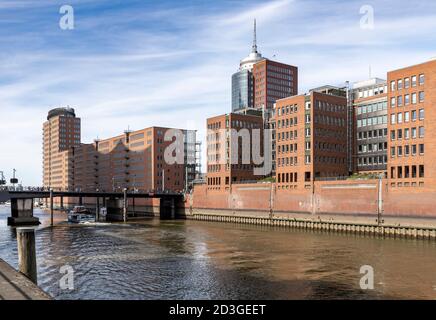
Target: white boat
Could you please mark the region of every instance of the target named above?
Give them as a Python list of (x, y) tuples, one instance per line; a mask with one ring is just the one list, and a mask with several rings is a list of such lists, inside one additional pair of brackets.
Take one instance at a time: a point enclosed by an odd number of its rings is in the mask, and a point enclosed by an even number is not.
[(74, 223), (95, 222), (95, 215), (92, 214), (86, 207), (82, 206), (75, 206), (68, 214), (68, 222)]

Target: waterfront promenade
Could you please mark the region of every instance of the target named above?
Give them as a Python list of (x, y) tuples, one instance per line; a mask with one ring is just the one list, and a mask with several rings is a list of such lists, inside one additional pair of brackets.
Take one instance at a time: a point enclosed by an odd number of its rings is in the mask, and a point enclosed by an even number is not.
[(34, 284), (26, 277), (22, 274), (13, 269), (10, 265), (5, 262), (4, 260), (0, 259), (0, 300), (50, 300), (51, 297)]

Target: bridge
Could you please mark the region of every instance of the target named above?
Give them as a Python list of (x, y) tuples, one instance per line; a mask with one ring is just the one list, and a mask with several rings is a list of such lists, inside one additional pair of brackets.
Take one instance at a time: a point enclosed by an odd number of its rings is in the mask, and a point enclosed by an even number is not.
[(48, 190), (41, 188), (29, 188), (20, 190), (3, 188), (0, 192), (0, 202), (11, 201), (11, 217), (8, 218), (8, 224), (13, 226), (32, 225), (39, 225), (39, 219), (33, 216), (34, 199), (50, 199), (51, 224), (53, 224), (54, 199), (59, 197), (62, 208), (64, 198), (79, 198), (79, 205), (82, 205), (83, 198), (96, 198), (96, 217), (97, 221), (100, 209), (100, 199), (103, 199), (102, 204), (107, 207), (108, 215), (119, 216), (122, 220), (126, 222), (128, 217), (128, 199), (151, 199), (155, 198), (160, 199), (160, 216), (167, 218), (175, 218), (177, 205), (183, 200), (183, 193), (164, 191), (129, 191), (125, 189), (121, 192), (111, 191), (113, 192), (90, 191), (61, 191)]

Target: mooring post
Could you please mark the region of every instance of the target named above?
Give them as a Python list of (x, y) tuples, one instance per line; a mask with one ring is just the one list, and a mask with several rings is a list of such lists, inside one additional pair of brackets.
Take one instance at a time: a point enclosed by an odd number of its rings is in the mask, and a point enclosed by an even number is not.
[(28, 228), (17, 228), (17, 239), (18, 255), (18, 259), (19, 271), (28, 277), (33, 283), (37, 284), (37, 268), (36, 259), (35, 236), (35, 230), (32, 228), (26, 227)]
[(53, 226), (54, 225), (53, 218), (54, 211), (53, 206), (54, 208), (53, 199), (53, 189), (50, 189), (50, 206), (51, 226)]
[(123, 221), (126, 222), (127, 222), (127, 209), (128, 205), (127, 198), (127, 188), (124, 188), (123, 191), (123, 198), (124, 196), (123, 203)]
[(100, 221), (99, 220), (100, 208), (100, 199), (97, 195), (96, 202), (96, 222)]
[(378, 226), (380, 226), (382, 222), (383, 203), (383, 192), (382, 187), (383, 183), (382, 179), (383, 177), (381, 173), (378, 178), (378, 190), (377, 213), (377, 220)]

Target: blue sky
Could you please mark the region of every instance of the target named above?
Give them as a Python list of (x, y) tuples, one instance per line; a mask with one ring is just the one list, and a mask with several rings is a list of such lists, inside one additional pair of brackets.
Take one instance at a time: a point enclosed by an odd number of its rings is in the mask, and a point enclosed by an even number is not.
[[(212, 1), (80, 0), (63, 1), (51, 0), (0, 0), (0, 167), (9, 177), (14, 166), (25, 185), (37, 185), (41, 183), (42, 169), (42, 124), (49, 108), (70, 105), (82, 119), (82, 141), (90, 142), (97, 137), (103, 138), (118, 134), (127, 128), (138, 129), (154, 125), (198, 129), (201, 139), (205, 134), (205, 118), (230, 111), (230, 75), (237, 70), (240, 59), (250, 52), (253, 18), (257, 18), (259, 50), (264, 56), (299, 67), (300, 93), (317, 86), (327, 84), (339, 85), (345, 82), (367, 79), (370, 64), (373, 76), (385, 78), (388, 70), (422, 62), (436, 56), (436, 1), (386, 0), (371, 1), (343, 0)], [(59, 29), (59, 8), (66, 3), (74, 8), (75, 30)], [(374, 29), (360, 29), (360, 7), (370, 4), (374, 9)]]

